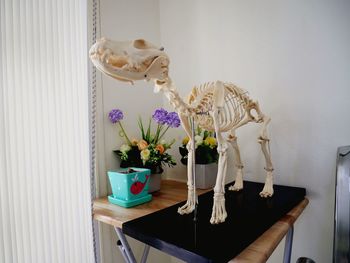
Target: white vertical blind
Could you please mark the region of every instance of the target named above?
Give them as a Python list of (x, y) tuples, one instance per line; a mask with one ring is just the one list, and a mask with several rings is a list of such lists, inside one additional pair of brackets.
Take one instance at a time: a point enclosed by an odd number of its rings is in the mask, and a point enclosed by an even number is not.
[(87, 9), (85, 0), (21, 0), (0, 0), (0, 25), (1, 29), (0, 76), (0, 262), (46, 262), (94, 262), (91, 223), (89, 163), (88, 85), (87, 66)]

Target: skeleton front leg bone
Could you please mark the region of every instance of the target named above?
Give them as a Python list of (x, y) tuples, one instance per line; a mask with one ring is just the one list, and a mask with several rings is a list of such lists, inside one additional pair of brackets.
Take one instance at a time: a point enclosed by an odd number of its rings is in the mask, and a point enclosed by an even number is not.
[(219, 115), (221, 109), (222, 111), (225, 101), (225, 89), (224, 84), (220, 81), (215, 82), (215, 88), (213, 96), (213, 110), (209, 113), (212, 117), (218, 144), (217, 150), (219, 154), (218, 167), (216, 182), (214, 189), (213, 205), (211, 218), (210, 221), (211, 224), (216, 224), (224, 222), (227, 216), (225, 205), (225, 180), (227, 168), (227, 150), (228, 146), (227, 142), (223, 138), (220, 130)]
[(183, 206), (178, 208), (178, 213), (182, 215), (191, 213), (195, 208), (195, 204), (197, 200), (195, 200), (194, 193), (194, 184), (192, 174), (193, 169), (192, 165), (193, 151), (194, 151), (191, 137), (191, 129), (188, 117), (180, 113), (179, 115), (181, 122), (181, 124), (185, 131), (187, 135), (190, 139), (187, 145), (188, 155), (187, 170), (188, 182), (187, 180), (188, 189), (188, 193), (187, 202)]
[(216, 224), (224, 222), (227, 216), (225, 205), (225, 195), (224, 197), (225, 192), (224, 185), (227, 168), (227, 150), (228, 146), (226, 142), (222, 137), (222, 135), (219, 129), (218, 118), (218, 109), (216, 109), (212, 115), (214, 123), (215, 130), (217, 137), (218, 145), (217, 150), (219, 154), (218, 167), (216, 182), (214, 189), (214, 193), (212, 213), (210, 221), (211, 224)]

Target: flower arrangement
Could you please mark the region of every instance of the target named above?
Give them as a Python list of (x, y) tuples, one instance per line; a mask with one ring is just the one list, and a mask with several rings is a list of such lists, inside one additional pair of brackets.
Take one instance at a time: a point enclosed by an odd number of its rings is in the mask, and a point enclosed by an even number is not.
[[(180, 120), (176, 112), (168, 112), (162, 108), (157, 109), (149, 120), (147, 128), (145, 129), (141, 118), (138, 119), (138, 124), (141, 134), (141, 139), (134, 139), (130, 140), (126, 133), (121, 121), (123, 118), (123, 112), (118, 109), (111, 110), (108, 115), (110, 121), (114, 124), (118, 124), (120, 128), (120, 136), (125, 138), (126, 143), (120, 146), (119, 150), (115, 151), (122, 161), (120, 165), (122, 168), (129, 167), (142, 167), (150, 169), (152, 173), (161, 173), (163, 170), (162, 166), (166, 164), (170, 167), (176, 165), (176, 163), (172, 156), (166, 152), (172, 146), (175, 141), (175, 139), (168, 143), (163, 139), (163, 137), (170, 127), (175, 128), (180, 126)], [(157, 123), (156, 131), (152, 134), (152, 120)]]
[[(195, 131), (195, 152), (196, 164), (208, 164), (213, 163), (218, 161), (217, 145), (217, 141), (212, 132), (197, 127)], [(182, 142), (182, 146), (178, 148), (182, 157), (181, 162), (187, 166), (188, 155), (188, 151), (186, 147), (189, 141), (189, 137), (186, 136)]]

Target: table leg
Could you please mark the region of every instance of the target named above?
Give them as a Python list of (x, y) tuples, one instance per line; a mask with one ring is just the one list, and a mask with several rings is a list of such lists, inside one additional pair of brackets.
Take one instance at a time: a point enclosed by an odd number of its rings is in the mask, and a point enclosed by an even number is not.
[(286, 236), (285, 245), (283, 261), (283, 263), (290, 263), (291, 259), (292, 248), (293, 238), (293, 230), (294, 232), (293, 224), (289, 229)]
[[(115, 226), (115, 230), (120, 240), (118, 240), (117, 244), (123, 256), (126, 263), (135, 263), (137, 262), (132, 251), (124, 234), (120, 228), (116, 227)], [(146, 244), (144, 250), (140, 263), (146, 263), (150, 248), (150, 246)]]
[(135, 263), (137, 262), (134, 255), (132, 251), (124, 234), (120, 228), (116, 227), (114, 227), (117, 234), (120, 240), (121, 244), (120, 246), (117, 246), (121, 249), (123, 256), (127, 263)]
[(146, 244), (144, 250), (142, 258), (140, 263), (146, 263), (148, 255), (150, 248), (150, 246)]
[(129, 260), (126, 253), (124, 248), (120, 240), (118, 240), (117, 243), (118, 248), (119, 248), (122, 255), (126, 263), (130, 262), (129, 261)]

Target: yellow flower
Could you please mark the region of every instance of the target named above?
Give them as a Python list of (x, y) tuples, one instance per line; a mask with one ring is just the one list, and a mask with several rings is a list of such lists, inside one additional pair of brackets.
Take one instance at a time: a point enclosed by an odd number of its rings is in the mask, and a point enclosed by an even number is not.
[(140, 156), (141, 154), (141, 158), (143, 161), (144, 164), (148, 159), (149, 161), (150, 155), (150, 150), (146, 149), (145, 149), (141, 151)]
[(217, 141), (216, 140), (214, 137), (207, 137), (204, 141), (205, 144), (210, 146), (212, 148), (216, 146), (217, 145)]
[(189, 137), (187, 136), (183, 139), (182, 143), (183, 145), (187, 145), (187, 144), (189, 141)]
[(165, 150), (164, 146), (162, 144), (158, 144), (155, 148), (160, 154), (163, 154)]
[(144, 140), (140, 140), (137, 145), (139, 150), (141, 151), (147, 148), (148, 147), (148, 143)]

